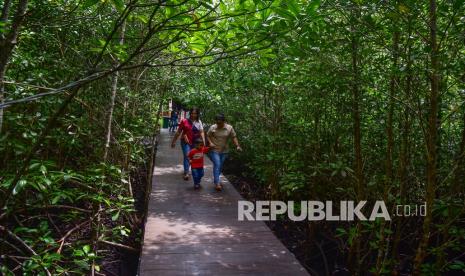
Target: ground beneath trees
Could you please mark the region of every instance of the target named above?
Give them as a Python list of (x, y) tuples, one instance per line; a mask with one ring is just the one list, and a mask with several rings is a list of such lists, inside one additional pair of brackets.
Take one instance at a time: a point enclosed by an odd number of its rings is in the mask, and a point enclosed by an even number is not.
[(141, 247), (142, 233), (142, 229), (144, 228), (145, 214), (145, 199), (147, 184), (147, 164), (142, 164), (139, 168), (131, 173), (132, 185), (133, 193), (135, 202), (134, 202), (136, 214), (138, 219), (129, 236), (124, 240), (123, 244), (131, 247), (137, 250), (137, 252), (129, 251), (128, 250), (112, 249), (110, 254), (107, 255), (102, 261), (102, 272), (108, 275), (130, 276), (137, 275)]

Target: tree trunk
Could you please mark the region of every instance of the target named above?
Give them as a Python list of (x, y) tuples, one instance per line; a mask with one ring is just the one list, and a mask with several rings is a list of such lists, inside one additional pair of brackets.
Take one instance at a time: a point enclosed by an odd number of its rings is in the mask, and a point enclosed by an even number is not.
[[(392, 58), (392, 70), (390, 80), (389, 103), (386, 131), (387, 138), (386, 159), (386, 179), (384, 183), (383, 194), (384, 203), (388, 201), (388, 194), (393, 182), (393, 149), (394, 145), (393, 122), (395, 104), (394, 99), (398, 83), (397, 69), (398, 65), (399, 49), (398, 48), (400, 34), (394, 22), (394, 28), (392, 46), (393, 55)], [(381, 273), (382, 265), (386, 250), (385, 233), (386, 221), (382, 221), (380, 228), (380, 238), (378, 250), (378, 254), (376, 264), (376, 270), (378, 276)]]
[[(20, 0), (11, 26), (11, 30), (5, 35), (1, 34), (0, 37), (0, 98), (0, 104), (4, 103), (5, 95), (4, 96), (5, 90), (5, 77), (8, 64), (15, 46), (16, 46), (20, 28), (23, 22), (26, 12), (28, 4), (28, 0)], [(7, 22), (11, 6), (11, 0), (6, 0), (3, 5), (0, 21), (2, 23)], [(0, 108), (0, 135), (3, 127), (4, 115), (4, 108)]]
[[(4, 102), (4, 96), (5, 90), (4, 79), (6, 71), (6, 64), (2, 64), (4, 63), (2, 61), (0, 65), (0, 104), (3, 104)], [(0, 107), (0, 134), (2, 133), (4, 116), (4, 108)]]
[[(352, 35), (351, 40), (351, 54), (352, 76), (352, 82), (351, 86), (352, 94), (352, 108), (353, 122), (354, 154), (355, 159), (354, 162), (356, 181), (356, 193), (358, 201), (365, 199), (365, 190), (363, 170), (363, 162), (361, 142), (361, 113), (359, 104), (361, 99), (360, 94), (360, 83), (359, 60), (359, 44), (357, 32), (354, 27), (355, 23), (352, 21), (351, 30)], [(360, 257), (361, 243), (360, 239), (363, 226), (360, 221), (357, 221), (356, 228), (356, 233), (351, 246), (350, 245), (348, 256), (348, 263), (349, 269), (352, 274), (358, 274), (359, 270), (362, 265), (360, 262)], [(353, 6), (354, 10), (354, 18), (360, 18), (360, 10), (358, 6)]]
[[(106, 135), (104, 153), (103, 159), (105, 163), (106, 162), (108, 157), (108, 152), (110, 147), (112, 131), (112, 125), (113, 115), (117, 93), (118, 83), (119, 72), (115, 72), (115, 73), (112, 78), (111, 89), (111, 97), (107, 120)], [(119, 42), (119, 46), (124, 44), (125, 29), (126, 24), (124, 22), (122, 25), (121, 33), (121, 37)]]
[(107, 120), (106, 133), (105, 144), (103, 160), (106, 162), (108, 157), (108, 153), (110, 146), (111, 139), (112, 127), (113, 114), (115, 105), (117, 90), (118, 81), (119, 73), (117, 72), (112, 76), (111, 89), (111, 98), (110, 103)]
[(463, 116), (462, 122), (463, 120), (463, 125), (461, 141), (457, 155), (457, 162), (453, 185), (453, 194), (455, 194), (463, 192), (461, 185), (463, 182), (464, 177), (465, 179), (465, 110)]
[(399, 35), (400, 35), (398, 30), (395, 30), (393, 34), (393, 44), (392, 71), (390, 81), (389, 103), (389, 107), (388, 111), (386, 132), (387, 136), (386, 162), (386, 176), (385, 189), (389, 187), (392, 183), (393, 177), (393, 149), (394, 143), (393, 124), (393, 120), (395, 104), (394, 99), (398, 83), (398, 79), (396, 70), (398, 66), (398, 53)]
[[(400, 200), (399, 204), (405, 204), (407, 195), (408, 173), (408, 169), (410, 161), (410, 130), (411, 126), (410, 119), (410, 111), (408, 107), (405, 107), (403, 111), (403, 116), (400, 124), (401, 132), (401, 140), (399, 158), (399, 191), (398, 196)], [(411, 68), (412, 62), (410, 57), (411, 53), (411, 22), (409, 19), (408, 26), (408, 30), (406, 60), (406, 72), (404, 96), (405, 102), (409, 103), (412, 87), (412, 73)], [(392, 250), (393, 257), (398, 260), (399, 256), (399, 252), (398, 250), (401, 237), (404, 220), (404, 216), (399, 216), (395, 218), (396, 222), (396, 226)]]
[(361, 99), (360, 94), (359, 80), (358, 55), (358, 41), (356, 38), (352, 38), (351, 46), (352, 48), (352, 66), (353, 74), (352, 93), (353, 99), (352, 103), (353, 115), (353, 127), (354, 147), (355, 163), (356, 187), (358, 197), (359, 201), (365, 198), (364, 178), (363, 173), (363, 161), (361, 143), (361, 115), (360, 108), (359, 104)]
[[(272, 125), (271, 131), (272, 139), (271, 148), (271, 152), (275, 153), (279, 153), (279, 144), (276, 138), (280, 136), (282, 121), (282, 105), (283, 101), (282, 96), (284, 92), (281, 90), (285, 89), (281, 86), (277, 86), (272, 93), (272, 108), (273, 112)], [(282, 167), (274, 157), (271, 163), (274, 170), (271, 173), (269, 181), (270, 185), (270, 195), (272, 200), (276, 200), (280, 198), (279, 183), (279, 177)]]
[[(457, 153), (456, 164), (456, 168), (453, 182), (452, 186), (452, 190), (453, 194), (464, 193), (464, 188), (462, 184), (465, 177), (465, 108), (463, 112), (462, 127), (463, 127), (461, 137), (461, 142)], [(462, 87), (465, 88), (465, 73), (461, 76)], [(463, 41), (465, 45), (465, 32), (463, 32), (464, 37)]]
[(433, 203), (435, 198), (435, 193), (437, 184), (438, 138), (438, 120), (439, 84), (439, 51), (437, 43), (437, 24), (436, 20), (437, 12), (437, 5), (436, 0), (429, 0), (430, 37), (431, 57), (431, 73), (430, 83), (431, 87), (430, 92), (430, 109), (428, 121), (427, 144), (427, 160), (426, 193), (426, 204), (427, 208), (423, 223), (423, 233), (417, 249), (414, 264), (414, 275), (420, 275), (421, 271), (421, 266), (425, 257), (429, 241), (431, 229)]

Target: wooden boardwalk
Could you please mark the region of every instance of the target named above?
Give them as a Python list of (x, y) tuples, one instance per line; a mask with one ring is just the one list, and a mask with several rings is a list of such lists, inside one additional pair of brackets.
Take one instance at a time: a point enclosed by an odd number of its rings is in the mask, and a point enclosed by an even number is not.
[(206, 158), (205, 176), (202, 182), (202, 189), (198, 191), (194, 190), (192, 180), (186, 181), (182, 180), (182, 154), (178, 143), (174, 150), (169, 147), (172, 136), (167, 131), (163, 130), (160, 136), (148, 213), (139, 270), (139, 275), (291, 275), (309, 275), (306, 271), (289, 251), (274, 235), (264, 222), (244, 221), (237, 221), (237, 201), (242, 199), (240, 195), (230, 183), (223, 177), (224, 190), (220, 192), (214, 191), (212, 181), (212, 167), (210, 161)]

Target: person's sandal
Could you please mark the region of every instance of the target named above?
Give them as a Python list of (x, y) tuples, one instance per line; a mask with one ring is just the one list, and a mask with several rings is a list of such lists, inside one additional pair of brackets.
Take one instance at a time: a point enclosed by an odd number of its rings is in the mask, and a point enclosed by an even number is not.
[(223, 188), (221, 184), (218, 184), (215, 186), (215, 190), (219, 192), (222, 191), (222, 187)]
[(189, 178), (188, 174), (184, 174), (183, 178), (185, 181), (189, 180)]

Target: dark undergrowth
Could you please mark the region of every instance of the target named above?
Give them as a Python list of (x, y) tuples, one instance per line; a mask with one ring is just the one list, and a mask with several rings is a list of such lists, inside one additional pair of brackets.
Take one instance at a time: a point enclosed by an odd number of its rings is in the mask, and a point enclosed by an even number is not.
[[(126, 250), (117, 250), (116, 254), (111, 257), (108, 261), (108, 271), (115, 275), (126, 276), (130, 276), (137, 275), (140, 255), (142, 244), (142, 237), (146, 212), (145, 211), (145, 203), (147, 187), (147, 173), (148, 165), (144, 164), (132, 173), (132, 179), (134, 179), (133, 186), (134, 207), (138, 219), (135, 225), (135, 229), (125, 241), (125, 244), (133, 248), (137, 249), (137, 252)], [(111, 263), (117, 264), (112, 267)]]
[[(340, 230), (349, 226), (347, 222), (330, 222), (320, 221), (316, 222), (300, 221), (293, 221), (285, 217), (278, 217), (277, 221), (266, 221), (266, 224), (281, 241), (295, 256), (311, 275), (350, 275), (347, 265), (347, 241), (344, 237), (340, 235)], [(249, 201), (268, 200), (271, 198), (269, 189), (255, 178), (253, 172), (245, 163), (234, 158), (234, 155), (225, 162), (224, 170), (224, 174), (227, 178), (244, 198)], [(396, 271), (385, 271), (384, 274), (397, 275), (412, 275), (412, 263), (410, 258), (414, 253), (416, 240), (408, 240), (401, 239), (397, 253), (399, 257), (399, 262), (396, 267)], [(412, 233), (420, 226), (420, 221), (412, 217), (404, 222), (404, 233)], [(376, 262), (376, 254), (360, 256), (366, 261), (372, 263)], [(446, 273), (451, 276), (460, 275), (464, 275), (463, 272), (451, 270)], [(454, 260), (460, 263), (465, 261), (465, 253)], [(371, 275), (368, 271), (370, 268), (362, 268), (364, 275)], [(367, 243), (374, 238), (366, 235), (365, 240)], [(435, 258), (427, 258), (427, 262), (436, 262)], [(434, 236), (432, 240), (440, 240), (440, 236)]]
[[(0, 260), (0, 266), (5, 266), (9, 268), (8, 274), (3, 274), (0, 270), (0, 275), (44, 275), (43, 267), (49, 268), (52, 275), (60, 274), (67, 275), (84, 275), (86, 270), (89, 271), (93, 252), (91, 248), (92, 232), (89, 221), (95, 222), (91, 217), (92, 203), (84, 200), (76, 200), (71, 202), (51, 205), (47, 208), (42, 209), (35, 209), (25, 204), (15, 212), (1, 218), (5, 224), (7, 229), (12, 229), (10, 236), (0, 236), (0, 248), (2, 252)], [(127, 212), (121, 211), (121, 216), (107, 215), (108, 210), (102, 213), (100, 219), (101, 231), (106, 233), (121, 229), (125, 232), (116, 242), (109, 240), (109, 243), (99, 243), (96, 261), (98, 275), (115, 275), (128, 276), (137, 275), (145, 216), (148, 162), (142, 162), (132, 168), (129, 179), (132, 192), (132, 199)], [(42, 259), (32, 259), (38, 264), (37, 268), (27, 257), (21, 255), (28, 247), (13, 237), (20, 234), (29, 235), (26, 243), (34, 245), (47, 241), (50, 245)], [(62, 186), (62, 192), (71, 192), (84, 186), (76, 181), (67, 183)], [(47, 263), (54, 255), (58, 258), (61, 269)], [(117, 201), (120, 196), (116, 193), (107, 193), (109, 201)], [(42, 230), (44, 238), (36, 237)], [(66, 265), (75, 267), (67, 270)], [(78, 249), (71, 250), (71, 246)]]
[[(275, 221), (267, 221), (266, 224), (281, 241), (296, 257), (311, 275), (349, 275), (347, 271), (340, 263), (343, 263), (343, 256), (340, 254), (338, 240), (326, 234), (325, 227), (331, 227), (331, 225), (311, 225), (305, 221), (296, 222), (292, 221), (287, 218), (282, 217)], [(262, 200), (266, 200), (267, 190), (253, 177), (250, 169), (241, 162), (232, 158), (225, 163), (224, 174), (245, 199), (252, 201)], [(326, 229), (327, 231), (332, 232), (332, 229)]]

